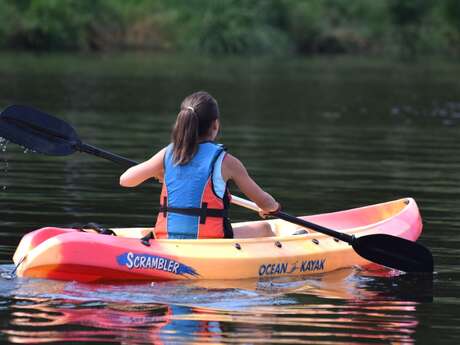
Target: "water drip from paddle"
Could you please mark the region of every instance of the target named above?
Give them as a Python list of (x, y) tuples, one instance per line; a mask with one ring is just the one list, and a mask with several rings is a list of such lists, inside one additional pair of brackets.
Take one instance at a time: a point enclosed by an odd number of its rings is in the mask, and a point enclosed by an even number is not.
[[(9, 140), (6, 139), (2, 137), (0, 137), (0, 174), (3, 173), (5, 177), (7, 177), (9, 170), (10, 165), (9, 164), (7, 157), (7, 152), (8, 148)], [(36, 153), (36, 151), (28, 148), (26, 147), (22, 147), (23, 152), (24, 154), (31, 153)], [(8, 188), (5, 184), (1, 184), (3, 185), (0, 185), (0, 191), (4, 191)]]
[(7, 146), (9, 142), (8, 140), (2, 137), (0, 137), (0, 152), (6, 152), (7, 150)]
[[(7, 148), (9, 141), (2, 137), (0, 137), (0, 149), (1, 157), (0, 162), (1, 162), (0, 166), (0, 170), (4, 173), (5, 177), (7, 176), (8, 172), (9, 164), (6, 156)], [(0, 188), (1, 191), (5, 191), (8, 187), (5, 185), (1, 185)]]

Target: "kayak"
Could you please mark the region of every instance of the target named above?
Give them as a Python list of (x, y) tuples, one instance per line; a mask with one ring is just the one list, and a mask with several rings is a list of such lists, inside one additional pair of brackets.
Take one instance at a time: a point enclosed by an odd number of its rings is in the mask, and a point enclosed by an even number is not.
[[(318, 232), (278, 219), (233, 223), (234, 233), (241, 238), (225, 239), (202, 239), (196, 240), (154, 239), (154, 228), (114, 228), (112, 234), (101, 234), (89, 229), (46, 227), (27, 233), (19, 243), (13, 258), (17, 268), (16, 274), (21, 277), (28, 277), (89, 282), (162, 281), (185, 279), (211, 279), (228, 280), (254, 278), (268, 278), (282, 276), (299, 276), (324, 273), (347, 267), (366, 266), (372, 264), (357, 254), (349, 244)], [(358, 237), (374, 234), (386, 234), (414, 241), (421, 235), (422, 221), (415, 199), (406, 198), (397, 200), (343, 211), (306, 216), (299, 218)], [(243, 234), (264, 233), (264, 237), (250, 238)]]

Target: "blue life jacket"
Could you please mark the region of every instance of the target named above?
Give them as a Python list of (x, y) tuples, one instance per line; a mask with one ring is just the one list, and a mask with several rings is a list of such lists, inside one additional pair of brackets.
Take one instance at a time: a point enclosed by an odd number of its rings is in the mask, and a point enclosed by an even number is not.
[(212, 142), (204, 142), (199, 144), (198, 149), (191, 161), (183, 165), (175, 164), (173, 160), (173, 144), (169, 145), (166, 150), (164, 160), (164, 176), (163, 187), (160, 199), (160, 210), (155, 228), (156, 238), (183, 239), (214, 238), (233, 238), (233, 232), (228, 217), (228, 210), (230, 202), (230, 196), (227, 185), (222, 176), (221, 169), (222, 162), (226, 154), (225, 149), (222, 145)]

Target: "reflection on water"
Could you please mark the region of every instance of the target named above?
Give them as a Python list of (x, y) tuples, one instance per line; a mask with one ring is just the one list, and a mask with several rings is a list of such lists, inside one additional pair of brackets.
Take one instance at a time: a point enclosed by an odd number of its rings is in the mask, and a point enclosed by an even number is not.
[[(75, 341), (84, 342), (113, 341), (126, 343), (147, 344), (164, 342), (205, 343), (224, 343), (234, 340), (238, 343), (288, 343), (292, 341), (299, 343), (342, 343), (348, 339), (355, 339), (356, 343), (369, 341), (414, 343), (412, 336), (418, 323), (413, 315), (415, 304), (379, 303), (372, 305), (344, 305), (339, 308), (326, 304), (317, 304), (314, 308), (300, 307), (289, 308), (281, 315), (276, 314), (277, 310), (262, 308), (234, 314), (224, 311), (202, 308), (150, 304), (134, 305), (102, 304), (98, 306), (89, 306), (61, 301), (65, 306), (56, 308), (52, 302), (44, 300), (21, 300), (12, 305), (13, 313), (12, 324), (16, 329), (3, 332), (12, 343), (29, 343), (39, 338), (42, 343), (58, 341), (65, 342)], [(20, 331), (22, 325), (28, 330), (32, 327), (35, 331)], [(78, 331), (72, 330), (72, 326), (80, 326)], [(52, 327), (53, 331), (45, 330)], [(397, 315), (404, 312), (403, 316)]]
[[(3, 335), (12, 343), (49, 342), (115, 342), (136, 344), (187, 343), (296, 343), (304, 344), (361, 343), (371, 342), (411, 344), (418, 325), (416, 310), (419, 303), (415, 294), (411, 300), (400, 299), (397, 289), (406, 291), (408, 283), (412, 288), (418, 284), (418, 296), (422, 301), (431, 295), (430, 289), (420, 288), (420, 283), (431, 281), (430, 277), (411, 277), (387, 271), (373, 272), (360, 272), (353, 270), (341, 270), (327, 275), (300, 280), (286, 278), (268, 281), (262, 281), (194, 282), (184, 282), (128, 285), (98, 285), (23, 279), (13, 282), (8, 309), (10, 313), (10, 325), (2, 330)], [(392, 285), (392, 290), (383, 295), (378, 283)]]

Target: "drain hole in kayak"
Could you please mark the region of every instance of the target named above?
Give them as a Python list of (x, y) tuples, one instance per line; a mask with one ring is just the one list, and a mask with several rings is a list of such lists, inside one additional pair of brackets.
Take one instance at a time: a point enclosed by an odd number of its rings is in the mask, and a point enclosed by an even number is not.
[(312, 242), (317, 245), (319, 244), (319, 240), (315, 239), (312, 239)]

